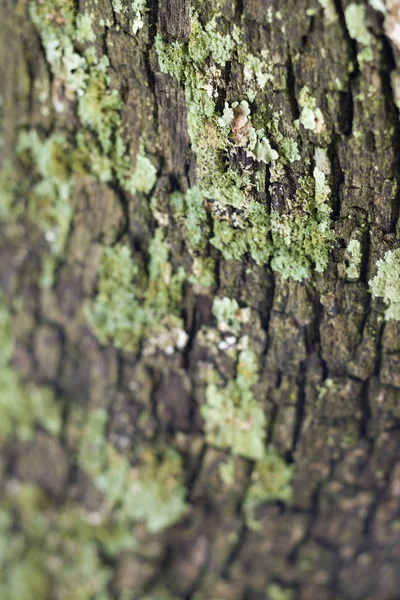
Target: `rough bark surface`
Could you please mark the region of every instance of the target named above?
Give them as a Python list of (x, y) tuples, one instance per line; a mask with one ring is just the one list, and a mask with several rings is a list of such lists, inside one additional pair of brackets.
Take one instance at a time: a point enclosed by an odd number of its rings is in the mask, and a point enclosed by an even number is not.
[[(107, 181), (92, 170), (67, 166), (74, 183), (69, 198), (72, 215), (63, 253), (57, 257), (51, 285), (40, 284), (48, 243), (39, 216), (31, 217), (29, 194), (41, 175), (16, 149), (21, 132), (35, 130), (42, 141), (59, 133), (71, 141), (82, 126), (77, 95), (55, 76), (27, 0), (0, 0), (1, 157), (5, 166), (11, 160), (18, 173), (12, 194), (12, 208), (1, 221), (0, 281), (14, 342), (13, 363), (23, 389), (51, 390), (60, 411), (60, 426), (53, 431), (39, 417), (26, 437), (17, 435), (19, 415), (12, 421), (15, 431), (2, 440), (1, 466), (3, 539), (15, 536), (15, 546), (2, 563), (3, 599), (82, 598), (229, 600), (388, 600), (400, 597), (400, 321), (384, 319), (385, 304), (371, 294), (369, 282), (377, 273), (377, 261), (398, 246), (400, 132), (397, 85), (400, 41), (396, 41), (396, 3), (301, 0), (221, 0), (215, 4), (182, 0), (149, 0), (140, 14), (144, 24), (135, 31), (135, 3), (81, 0), (77, 3), (33, 0), (38, 7), (48, 4), (54, 22), (65, 28), (64, 5), (91, 16), (96, 40), (77, 42), (78, 54), (90, 45), (109, 60), (107, 90), (117, 90), (122, 103), (119, 111), (129, 164), (134, 166), (143, 152), (158, 172), (153, 184), (133, 193), (124, 188), (114, 169)], [(250, 164), (263, 182), (254, 193), (258, 203), (284, 214), (301, 178), (312, 173), (321, 148), (324, 153), (334, 236), (326, 269), (297, 281), (284, 277), (264, 259), (259, 265), (247, 251), (237, 260), (224, 257), (208, 240), (196, 255), (190, 252), (191, 239), (169, 205), (170, 193), (188, 191), (199, 182), (197, 146), (188, 128), (188, 97), (184, 81), (160, 68), (155, 36), (159, 35), (167, 45), (188, 43), (193, 13), (203, 29), (216, 16), (211, 37), (240, 29), (244, 51), (258, 58), (268, 50), (270, 75), (265, 86), (256, 89), (251, 113), (264, 106), (279, 117), (279, 131), (295, 139), (302, 159), (284, 164), (279, 178), (271, 173), (271, 162), (257, 163), (240, 148), (229, 157), (230, 164)], [(171, 349), (154, 340), (155, 332), (145, 328), (131, 352), (97, 336), (85, 315), (98, 293), (98, 271), (103, 249), (127, 246), (141, 274), (135, 284), (140, 298), (145, 297), (150, 243), (159, 228), (169, 246), (170, 280), (181, 267), (190, 275), (196, 257), (213, 259), (214, 283), (202, 287), (186, 277), (173, 309), (187, 336)], [(250, 517), (245, 507), (257, 462), (241, 451), (236, 454), (205, 437), (206, 369), (212, 368), (224, 390), (237, 375), (238, 356), (224, 351), (224, 333), (218, 329), (213, 300), (227, 297), (252, 316), (241, 326), (258, 360), (258, 375), (251, 391), (265, 416), (264, 447), (278, 455), (284, 469), (292, 469), (291, 495), (261, 500)], [(77, 407), (83, 416), (105, 410), (107, 446), (135, 469), (149, 449), (173, 450), (180, 459), (180, 477), (187, 509), (168, 526), (153, 529), (139, 514), (124, 521), (83, 458), (88, 429), (70, 422)], [(88, 515), (89, 528), (97, 517), (122, 528), (124, 536), (136, 540), (111, 550), (98, 533), (85, 533), (88, 552), (80, 557), (75, 589), (70, 589), (56, 568), (57, 559), (73, 570), (68, 544), (85, 545), (61, 519), (75, 510)], [(208, 56), (205, 68), (221, 70), (215, 101), (219, 117), (226, 102), (244, 101), (249, 84), (234, 56), (221, 65)], [(40, 514), (50, 522), (44, 540), (62, 533), (43, 559), (32, 523)], [(360, 241), (361, 257), (353, 274), (348, 246), (353, 239)], [(44, 498), (29, 512), (26, 490), (40, 490)], [(323, 112), (310, 126), (304, 107)], [(348, 7), (363, 19), (355, 32)], [(204, 209), (208, 227), (214, 227), (207, 198)], [(204, 327), (217, 333), (205, 343)], [(107, 485), (114, 490), (121, 484), (115, 477)], [(86, 560), (90, 574), (81, 586)], [(149, 501), (137, 498), (132, 487), (131, 503)], [(109, 134), (114, 145), (119, 125)]]

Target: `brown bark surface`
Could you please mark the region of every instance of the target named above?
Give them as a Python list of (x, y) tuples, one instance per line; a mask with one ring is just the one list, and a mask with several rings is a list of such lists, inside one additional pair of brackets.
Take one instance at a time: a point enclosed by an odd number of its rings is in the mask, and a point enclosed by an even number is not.
[[(268, 265), (257, 265), (248, 252), (239, 260), (227, 260), (209, 244), (203, 254), (216, 260), (216, 283), (205, 291), (185, 281), (180, 312), (188, 338), (185, 347), (170, 354), (162, 351), (146, 354), (143, 338), (138, 352), (128, 352), (98, 341), (81, 310), (96, 297), (101, 249), (122, 243), (130, 247), (138, 265), (148, 266), (150, 241), (157, 226), (147, 194), (126, 192), (115, 177), (106, 183), (86, 174), (77, 175), (71, 199), (72, 220), (63, 258), (58, 262), (52, 287), (39, 285), (46, 245), (41, 227), (30, 219), (22, 191), (17, 201), (23, 209), (13, 222), (1, 223), (0, 282), (12, 317), (13, 361), (23, 385), (50, 386), (62, 406), (62, 428), (53, 436), (38, 424), (28, 442), (11, 435), (3, 444), (0, 466), (2, 490), (15, 483), (34, 482), (58, 511), (72, 504), (88, 511), (100, 510), (102, 495), (80, 467), (74, 437), (68, 424), (71, 406), (108, 411), (107, 441), (134, 463), (135, 447), (173, 446), (182, 455), (188, 512), (174, 525), (152, 534), (139, 522), (132, 527), (138, 548), (99, 558), (113, 573), (106, 591), (110, 598), (171, 598), (215, 600), (395, 600), (400, 594), (400, 322), (384, 319), (384, 303), (371, 296), (368, 283), (376, 273), (376, 261), (398, 246), (400, 128), (395, 85), (400, 54), (389, 28), (389, 17), (363, 1), (373, 52), (372, 61), (358, 60), (363, 46), (350, 35), (345, 18), (347, 0), (331, 2), (335, 21), (330, 23), (325, 3), (311, 0), (246, 0), (219, 2), (221, 32), (238, 25), (253, 56), (268, 49), (273, 65), (273, 76), (257, 99), (281, 115), (282, 132), (297, 136), (303, 160), (287, 165), (283, 178), (274, 185), (265, 166), (266, 190), (260, 201), (280, 212), (284, 211), (301, 175), (312, 169), (316, 148), (323, 147), (329, 157), (332, 216), (335, 237), (326, 270), (299, 282), (283, 278)], [(187, 125), (187, 103), (183, 83), (160, 69), (154, 43), (157, 32), (169, 43), (187, 40), (191, 27), (187, 0), (148, 0), (144, 27), (136, 36), (108, 0), (79, 0), (76, 9), (95, 13), (96, 50), (109, 58), (111, 87), (121, 94), (123, 121), (133, 165), (143, 136), (158, 177), (151, 195), (168, 211), (168, 195), (177, 190), (184, 192), (197, 183), (197, 163)], [(230, 452), (206, 442), (201, 408), (206, 402), (203, 365), (212, 364), (226, 383), (235, 377), (235, 362), (216, 348), (201, 343), (201, 327), (216, 327), (212, 309), (214, 297), (228, 297), (253, 310), (245, 332), (256, 344), (260, 368), (255, 394), (267, 418), (266, 446), (274, 448), (293, 469), (293, 502), (265, 501), (256, 508), (257, 530), (249, 526), (243, 507), (255, 461), (237, 456), (234, 482), (223, 484), (219, 470)], [(44, 139), (56, 131), (72, 137), (80, 129), (76, 100), (66, 98), (63, 112), (55, 110), (54, 94), (60, 94), (36, 27), (32, 26), (26, 1), (0, 0), (1, 158), (15, 160), (18, 133), (34, 128)], [(296, 134), (293, 123), (301, 115), (300, 92), (306, 85), (324, 114), (326, 136), (300, 128)], [(170, 223), (166, 231), (173, 273), (181, 266), (189, 273), (192, 267), (188, 238), (170, 212)], [(221, 68), (224, 87), (217, 102), (221, 114), (225, 102), (244, 99), (245, 81), (234, 59)], [(359, 276), (353, 279), (346, 275), (349, 258), (346, 249), (355, 231), (363, 249)], [(204, 26), (217, 10), (202, 2), (193, 3)], [(33, 180), (30, 168), (22, 165), (19, 176), (28, 193)], [(51, 96), (43, 102), (39, 93), (45, 81)], [(26, 590), (20, 600), (40, 597)], [(62, 598), (51, 587), (46, 598)], [(24, 531), (16, 516), (14, 532)], [(100, 18), (111, 20), (109, 26), (98, 25)]]

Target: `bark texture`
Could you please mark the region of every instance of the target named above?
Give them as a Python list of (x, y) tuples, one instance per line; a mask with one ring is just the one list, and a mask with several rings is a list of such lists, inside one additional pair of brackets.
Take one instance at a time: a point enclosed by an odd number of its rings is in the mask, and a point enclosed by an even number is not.
[[(303, 600), (395, 600), (400, 587), (400, 321), (387, 316), (397, 298), (371, 293), (370, 281), (380, 272), (378, 263), (398, 248), (400, 126), (397, 104), (400, 100), (400, 8), (394, 0), (349, 2), (345, 0), (219, 0), (215, 5), (195, 0), (128, 1), (0, 0), (1, 159), (0, 270), (4, 339), (1, 378), (4, 395), (1, 462), (1, 598), (12, 600), (80, 599)], [(319, 193), (331, 211), (318, 218), (312, 250), (304, 249), (302, 224), (320, 208), (301, 208)], [(221, 200), (216, 189), (230, 168), (245, 202)], [(279, 230), (297, 209), (300, 235), (282, 248)], [(258, 221), (246, 212), (251, 201), (263, 210)], [(250, 124), (262, 131), (251, 149)], [(206, 114), (204, 94), (212, 101), (214, 113)], [(237, 244), (242, 231), (251, 231), (239, 250)], [(391, 284), (396, 290), (400, 269), (394, 269)], [(231, 238), (222, 237), (220, 227), (229, 227)], [(298, 277), (293, 263), (306, 270)]]

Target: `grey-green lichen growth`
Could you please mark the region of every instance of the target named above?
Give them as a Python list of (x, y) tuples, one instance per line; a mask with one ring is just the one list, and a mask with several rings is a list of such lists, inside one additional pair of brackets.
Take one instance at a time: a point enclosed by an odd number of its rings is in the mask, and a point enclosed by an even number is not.
[(256, 460), (262, 457), (264, 450), (266, 419), (262, 405), (255, 397), (252, 391), (252, 387), (258, 379), (258, 365), (256, 356), (251, 350), (243, 350), (239, 356), (236, 378), (224, 384), (220, 382), (217, 374), (213, 369), (209, 375), (209, 380), (206, 390), (207, 403), (200, 409), (205, 422), (206, 441), (213, 446), (231, 450), (232, 454), (236, 454)]
[(146, 157), (143, 153), (139, 153), (137, 156), (135, 169), (132, 175), (127, 178), (124, 186), (126, 190), (132, 193), (140, 192), (149, 193), (156, 182), (157, 170), (148, 157)]
[(226, 297), (218, 297), (214, 298), (212, 311), (217, 320), (218, 328), (222, 331), (229, 331), (231, 330), (238, 334), (243, 323), (248, 323), (251, 317), (249, 308), (244, 308), (240, 309), (238, 302), (234, 299)]
[[(267, 264), (271, 260), (272, 269), (284, 276), (299, 280), (311, 276), (314, 269), (320, 273), (326, 268), (333, 237), (331, 226), (329, 200), (330, 190), (324, 173), (316, 165), (312, 177), (301, 177), (295, 198), (288, 199), (288, 210), (280, 214), (273, 210), (269, 213), (267, 206), (253, 197), (261, 163), (283, 176), (283, 165), (297, 161), (301, 158), (296, 140), (282, 136), (278, 114), (264, 124), (254, 126), (249, 104), (245, 99), (225, 104), (222, 114), (218, 112), (216, 102), (220, 92), (221, 70), (227, 60), (236, 60), (243, 65), (244, 78), (251, 84), (250, 90), (266, 85), (269, 75), (266, 55), (259, 59), (249, 54), (247, 61), (243, 54), (240, 38), (235, 30), (223, 36), (213, 20), (203, 28), (192, 12), (190, 38), (188, 43), (166, 43), (160, 35), (156, 37), (156, 46), (161, 71), (176, 76), (184, 85), (188, 109), (188, 130), (197, 161), (197, 186), (185, 194), (175, 193), (172, 203), (181, 222), (185, 224), (189, 233), (188, 239), (193, 241), (191, 253), (203, 252), (208, 243), (217, 248), (225, 259), (241, 260), (247, 254), (259, 265)], [(303, 125), (324, 137), (326, 130), (323, 116), (308, 88), (304, 88), (300, 94), (300, 104), (305, 111)], [(245, 168), (235, 157), (240, 147), (253, 162)], [(206, 61), (207, 56), (214, 58), (210, 67)], [(211, 218), (207, 219), (207, 210)]]
[(112, 0), (112, 3), (114, 11), (128, 17), (131, 27), (131, 31), (135, 36), (141, 28), (142, 29), (144, 25), (144, 17), (146, 10), (146, 0), (132, 0), (129, 4), (120, 0)]
[(130, 530), (112, 520), (94, 518), (94, 515), (73, 504), (57, 504), (33, 483), (21, 483), (16, 480), (10, 480), (0, 496), (0, 597), (9, 600), (52, 600), (56, 598), (73, 598), (77, 600), (91, 600), (95, 598), (108, 598), (108, 587), (113, 575), (113, 571), (107, 562), (122, 552), (135, 549), (135, 541)]
[(369, 283), (373, 296), (382, 298), (386, 306), (385, 315), (385, 319), (390, 320), (400, 320), (400, 248), (391, 251), (387, 251), (383, 259), (377, 261), (377, 274)]
[[(172, 447), (159, 450), (153, 449), (145, 449), (140, 453), (138, 466), (132, 466), (128, 459), (117, 451), (106, 439), (106, 428), (108, 420), (107, 412), (103, 410), (91, 410), (84, 425), (78, 461), (82, 469), (92, 477), (96, 486), (104, 495), (107, 500), (106, 510), (118, 518), (118, 522), (143, 521), (149, 532), (157, 532), (178, 521), (188, 510), (185, 500), (186, 492), (183, 482), (182, 458)], [(83, 419), (83, 415), (76, 414), (75, 420)]]
[(0, 385), (1, 389), (0, 400), (1, 417), (0, 422), (0, 444), (15, 434), (21, 440), (26, 441), (32, 437), (36, 424), (39, 424), (52, 435), (58, 435), (61, 430), (63, 403), (56, 399), (53, 391), (46, 387), (24, 386), (20, 380), (12, 364), (14, 349), (14, 344), (11, 333), (11, 318), (4, 299), (0, 296)]
[(296, 595), (294, 591), (290, 589), (285, 588), (280, 585), (276, 583), (274, 583), (267, 586), (267, 596), (268, 600), (295, 600)]
[[(51, 252), (43, 256), (43, 285), (52, 286), (56, 268), (64, 253), (69, 231), (72, 214), (70, 199), (76, 176), (82, 175), (94, 177), (103, 182), (114, 180), (127, 191), (149, 193), (156, 179), (156, 169), (141, 149), (136, 159), (135, 170), (132, 166), (123, 130), (121, 115), (122, 103), (118, 90), (112, 88), (109, 73), (109, 60), (107, 56), (100, 56), (94, 29), (94, 18), (91, 12), (78, 12), (76, 3), (70, 0), (50, 0), (44, 3), (34, 2), (29, 3), (29, 15), (39, 34), (52, 76), (52, 89), (51, 100), (56, 114), (65, 112), (69, 103), (77, 102), (76, 113), (81, 123), (74, 137), (69, 133), (55, 133), (43, 140), (35, 130), (21, 132), (18, 144), (18, 151), (26, 167), (28, 157), (40, 178), (29, 197), (28, 217), (43, 229)], [(145, 4), (143, 0), (133, 0), (129, 13), (134, 34), (143, 26)]]
[(347, 277), (351, 280), (355, 280), (359, 278), (362, 260), (362, 251), (361, 242), (356, 239), (352, 239), (349, 243), (347, 249), (348, 254), (350, 255), (349, 264), (346, 269), (346, 273)]
[(285, 278), (290, 277), (297, 281), (301, 280), (310, 276), (313, 269), (318, 272), (323, 272), (327, 266), (333, 237), (330, 218), (331, 208), (329, 204), (330, 188), (327, 183), (325, 174), (315, 166), (313, 173), (314, 177), (307, 177), (301, 178), (299, 187), (294, 197), (290, 202), (290, 212), (279, 214), (276, 210), (271, 210), (271, 229), (273, 245), (273, 257), (271, 263), (272, 269), (278, 272)]
[(267, 450), (264, 455), (256, 464), (251, 476), (251, 482), (243, 506), (248, 522), (252, 527), (257, 528), (257, 523), (255, 519), (254, 512), (257, 507), (266, 502), (277, 501), (288, 503), (292, 501), (292, 488), (291, 483), (293, 472), (293, 467), (287, 463), (275, 450)]
[(371, 41), (371, 35), (366, 26), (366, 10), (365, 6), (361, 4), (352, 3), (347, 6), (344, 13), (347, 27), (351, 37), (361, 44), (365, 45), (369, 45)]
[(300, 113), (299, 120), (305, 129), (309, 130), (318, 134), (323, 134), (326, 130), (324, 117), (322, 111), (317, 105), (316, 99), (312, 96), (308, 86), (304, 86), (301, 91), (299, 97), (299, 104), (302, 109)]
[(373, 50), (372, 46), (373, 38), (367, 27), (366, 20), (366, 7), (361, 4), (357, 4), (353, 2), (346, 7), (344, 13), (346, 24), (350, 37), (354, 39), (362, 48), (358, 53), (357, 57), (360, 64), (371, 61), (373, 58)]
[(22, 160), (35, 169), (37, 174), (37, 181), (32, 187), (28, 199), (27, 216), (43, 230), (50, 252), (44, 259), (44, 271), (42, 277), (42, 283), (45, 287), (52, 285), (56, 266), (63, 255), (70, 227), (72, 216), (72, 210), (70, 204), (70, 198), (72, 187), (68, 162), (70, 149), (65, 137), (61, 134), (53, 134), (43, 141), (35, 130), (21, 131), (18, 139), (17, 150)]
[(142, 338), (146, 332), (146, 353), (153, 353), (159, 347), (169, 354), (173, 352), (175, 347), (182, 348), (186, 343), (187, 339), (180, 316), (180, 304), (182, 285), (186, 275), (181, 268), (175, 273), (171, 273), (171, 266), (168, 260), (169, 248), (163, 237), (162, 231), (158, 228), (150, 244), (149, 251), (150, 256), (148, 274), (144, 277), (147, 285), (141, 289), (137, 282), (141, 279), (138, 267), (134, 263), (128, 246), (120, 245), (104, 249), (100, 263), (97, 295), (92, 306), (85, 309), (85, 316), (99, 339), (103, 343), (111, 343), (117, 348), (132, 352), (137, 352)]

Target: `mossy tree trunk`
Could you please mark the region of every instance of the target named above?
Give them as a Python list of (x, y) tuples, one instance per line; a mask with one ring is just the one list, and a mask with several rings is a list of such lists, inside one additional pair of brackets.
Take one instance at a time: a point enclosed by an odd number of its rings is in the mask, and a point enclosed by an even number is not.
[(0, 0), (1, 161), (0, 253), (0, 391), (1, 421), (0, 595), (4, 600), (103, 599), (279, 600), (392, 599), (400, 596), (400, 310), (399, 201), (400, 3), (393, 0), (223, 0), (213, 3), (179, 0)]

